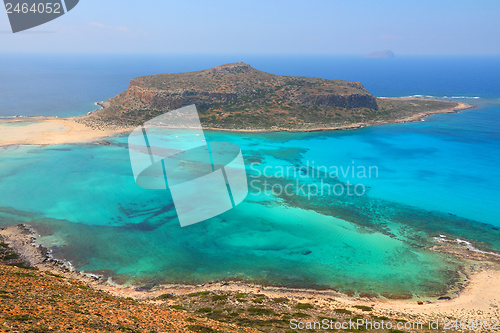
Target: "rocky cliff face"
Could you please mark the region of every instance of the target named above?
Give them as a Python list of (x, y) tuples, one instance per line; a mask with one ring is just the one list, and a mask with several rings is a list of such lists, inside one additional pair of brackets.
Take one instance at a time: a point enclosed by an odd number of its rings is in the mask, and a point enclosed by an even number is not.
[(126, 91), (109, 100), (108, 106), (102, 110), (92, 113), (92, 118), (127, 126), (140, 124), (162, 113), (187, 105), (196, 104), (201, 114), (202, 122), (207, 126), (219, 128), (232, 128), (265, 129), (274, 126), (299, 126), (313, 121), (314, 112), (330, 118), (337, 118), (346, 113), (372, 112), (378, 109), (377, 100), (358, 82), (302, 77), (283, 76), (275, 75), (256, 70), (247, 64), (241, 62), (219, 66), (206, 70), (187, 73), (154, 75), (132, 79)]

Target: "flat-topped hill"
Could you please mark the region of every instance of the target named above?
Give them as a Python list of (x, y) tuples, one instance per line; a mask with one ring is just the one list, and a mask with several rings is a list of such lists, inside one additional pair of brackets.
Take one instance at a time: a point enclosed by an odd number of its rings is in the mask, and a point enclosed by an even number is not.
[(196, 104), (204, 126), (209, 128), (235, 130), (305, 130), (348, 127), (355, 124), (366, 125), (379, 122), (387, 122), (410, 117), (420, 113), (453, 108), (459, 103), (423, 100), (399, 101), (395, 104), (391, 101), (378, 99), (369, 93), (360, 82), (322, 79), (318, 78), (275, 75), (257, 70), (244, 62), (220, 65), (206, 70), (184, 73), (151, 75), (132, 79), (127, 90), (112, 98), (104, 104), (104, 108), (80, 120), (91, 127), (101, 127), (111, 125), (128, 127), (140, 125), (146, 121), (166, 112), (187, 105)]

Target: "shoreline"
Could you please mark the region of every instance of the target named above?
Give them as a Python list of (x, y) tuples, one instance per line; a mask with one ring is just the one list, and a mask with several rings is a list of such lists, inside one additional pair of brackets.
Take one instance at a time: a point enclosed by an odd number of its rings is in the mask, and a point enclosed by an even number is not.
[[(359, 129), (365, 127), (412, 122), (421, 121), (430, 115), (440, 114), (457, 113), (464, 110), (476, 108), (477, 106), (468, 103), (456, 102), (459, 104), (455, 107), (432, 111), (421, 112), (405, 118), (383, 121), (365, 122), (355, 123), (347, 125), (301, 129), (288, 129), (284, 128), (270, 129), (224, 129), (209, 127), (205, 127), (202, 129), (207, 130), (224, 132), (247, 133), (267, 133), (284, 132), (295, 133), (318, 132)], [(385, 99), (406, 100), (411, 100), (415, 99), (419, 100), (419, 98), (396, 97), (398, 98), (387, 98)]]
[[(24, 117), (4, 118), (0, 119), (0, 126), (8, 124), (2, 130), (2, 136), (0, 139), (0, 147), (18, 145), (51, 145), (85, 143), (97, 142), (111, 136), (117, 135), (132, 131), (136, 127), (123, 127), (109, 126), (105, 128), (93, 128), (77, 121), (86, 116), (65, 118), (37, 116), (38, 117)], [(352, 130), (372, 126), (420, 121), (429, 116), (436, 114), (453, 113), (477, 107), (469, 103), (458, 102), (455, 107), (431, 111), (420, 112), (406, 118), (368, 122), (364, 122), (334, 126), (299, 129), (276, 128), (268, 129), (225, 129), (209, 127), (204, 127), (204, 130), (237, 133), (275, 133), (279, 132), (298, 133), (330, 131), (347, 130)], [(398, 100), (410, 100), (419, 98), (390, 98)], [(105, 102), (101, 102), (100, 107), (105, 107)], [(22, 126), (23, 123), (32, 123), (25, 126)], [(8, 127), (9, 124), (15, 124), (11, 128)]]
[[(154, 299), (166, 293), (181, 296), (202, 291), (263, 294), (270, 298), (288, 297), (296, 301), (312, 298), (325, 306), (345, 308), (355, 311), (355, 306), (371, 306), (377, 309), (377, 315), (400, 316), (407, 314), (415, 314), (435, 318), (436, 313), (459, 317), (486, 318), (487, 316), (500, 318), (500, 255), (479, 250), (466, 240), (458, 240), (434, 237), (436, 244), (430, 250), (451, 254), (461, 258), (472, 268), (464, 274), (463, 282), (459, 287), (451, 285), (444, 299), (439, 300), (435, 297), (404, 299), (387, 299), (380, 296), (349, 296), (332, 289), (292, 288), (257, 284), (233, 280), (207, 282), (199, 285), (181, 284), (161, 284), (148, 289), (135, 285), (122, 285), (114, 283), (112, 278), (103, 278), (95, 274), (75, 270), (69, 262), (52, 258), (49, 250), (36, 242), (36, 230), (28, 226), (21, 227), (15, 226), (0, 230), (0, 240), (6, 237), (5, 232), (8, 228), (6, 242), (23, 258), (32, 266), (43, 272), (49, 272), (80, 281), (94, 289), (104, 291), (120, 297), (150, 302), (159, 302)], [(91, 142), (98, 143), (105, 138), (126, 132), (132, 129), (123, 128), (93, 129), (77, 122), (74, 118), (40, 117), (24, 117), (0, 121), (0, 125), (7, 123), (15, 123), (10, 132), (22, 131), (25, 137), (1, 137), (0, 147), (16, 145), (50, 145)], [(361, 128), (369, 126), (418, 121), (432, 114), (451, 113), (476, 107), (465, 103), (460, 103), (455, 107), (436, 111), (419, 113), (403, 119), (377, 123), (360, 123), (337, 127), (295, 130), (278, 129), (274, 130), (230, 130), (211, 128), (204, 128), (208, 130), (234, 132), (307, 132), (345, 130)], [(35, 123), (25, 126), (17, 126), (17, 122)]]
[(0, 239), (19, 255), (22, 261), (40, 271), (60, 275), (66, 278), (81, 281), (93, 289), (107, 292), (115, 296), (143, 301), (156, 302), (156, 298), (165, 294), (180, 296), (207, 291), (219, 293), (243, 293), (262, 294), (270, 298), (286, 297), (296, 301), (307, 299), (313, 299), (323, 305), (354, 309), (358, 306), (370, 306), (377, 310), (379, 314), (400, 316), (405, 314), (429, 316), (434, 317), (436, 313), (471, 318), (494, 318), (500, 318), (500, 255), (496, 253), (491, 254), (478, 250), (470, 254), (472, 245), (460, 240), (441, 240), (432, 250), (455, 255), (461, 258), (469, 265), (462, 286), (453, 292), (449, 291), (446, 297), (399, 299), (387, 299), (380, 296), (349, 296), (332, 289), (292, 288), (256, 284), (238, 281), (214, 281), (196, 285), (184, 284), (160, 284), (150, 288), (133, 285), (121, 285), (113, 282), (112, 278), (105, 279), (95, 274), (75, 270), (71, 263), (52, 258), (50, 250), (35, 242), (38, 234), (34, 228), (25, 224), (22, 224), (0, 229)]
[(111, 127), (106, 129), (93, 129), (82, 124), (76, 121), (77, 118), (41, 117), (21, 117), (23, 118), (0, 119), (0, 126), (5, 125), (2, 129), (2, 136), (0, 139), (0, 147), (6, 146), (23, 145), (38, 145), (42, 146), (47, 145), (86, 143), (97, 141), (132, 130), (127, 128), (115, 128)]

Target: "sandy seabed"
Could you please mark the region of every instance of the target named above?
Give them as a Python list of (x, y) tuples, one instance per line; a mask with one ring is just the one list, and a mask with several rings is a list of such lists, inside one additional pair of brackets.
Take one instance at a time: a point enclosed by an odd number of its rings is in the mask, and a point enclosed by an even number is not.
[[(312, 298), (319, 303), (332, 308), (347, 308), (356, 311), (355, 305), (364, 305), (373, 307), (374, 315), (404, 318), (427, 321), (449, 317), (460, 319), (500, 319), (500, 258), (483, 255), (480, 261), (470, 260), (466, 253), (465, 258), (476, 265), (476, 271), (467, 277), (466, 285), (456, 297), (450, 299), (429, 301), (405, 300), (390, 300), (379, 298), (350, 297), (331, 290), (303, 290), (254, 285), (241, 282), (225, 281), (212, 282), (201, 285), (162, 285), (146, 291), (132, 286), (122, 286), (115, 284), (110, 280), (104, 280), (97, 277), (73, 270), (69, 266), (58, 261), (48, 260), (43, 248), (36, 243), (34, 236), (36, 232), (22, 226), (15, 226), (0, 230), (0, 235), (9, 246), (19, 253), (25, 261), (42, 271), (49, 271), (80, 280), (97, 289), (106, 291), (119, 296), (128, 297), (154, 302), (153, 298), (165, 293), (180, 295), (201, 291), (244, 292), (260, 293), (272, 298), (285, 297), (292, 299)], [(78, 122), (73, 118), (40, 117), (0, 119), (0, 146), (21, 145), (51, 145), (81, 143), (98, 141), (111, 136), (131, 131), (134, 128), (118, 128), (94, 129)], [(456, 108), (416, 114), (408, 118), (384, 122), (393, 123), (416, 121), (421, 120), (430, 114), (455, 112), (473, 107), (465, 103), (460, 103)], [(308, 129), (304, 131), (317, 131), (350, 129), (381, 124), (382, 123), (363, 123), (337, 127)], [(264, 132), (259, 130), (241, 130), (237, 132)]]

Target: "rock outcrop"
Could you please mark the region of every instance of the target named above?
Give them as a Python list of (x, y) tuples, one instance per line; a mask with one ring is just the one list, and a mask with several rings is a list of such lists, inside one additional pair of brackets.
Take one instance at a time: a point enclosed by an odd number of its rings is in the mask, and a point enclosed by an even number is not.
[(431, 113), (453, 112), (459, 105), (453, 102), (421, 99), (384, 99), (376, 98), (367, 91), (361, 83), (357, 82), (306, 77), (282, 76), (259, 71), (244, 63), (240, 62), (195, 72), (153, 75), (132, 79), (127, 90), (103, 103), (104, 108), (76, 120), (94, 128), (119, 127), (131, 128), (139, 125), (161, 114), (187, 105), (196, 104), (202, 124), (206, 128), (237, 130), (305, 131), (323, 129), (356, 128), (376, 124), (417, 120)]
[(309, 123), (315, 123), (320, 118), (330, 118), (327, 122), (342, 120), (342, 113), (372, 112), (378, 109), (377, 100), (358, 82), (275, 75), (257, 70), (240, 61), (239, 63), (227, 64), (201, 71), (186, 73), (153, 75), (132, 79), (127, 90), (108, 101), (105, 108), (92, 113), (90, 118), (127, 126), (137, 125), (162, 113), (187, 105), (196, 104), (200, 112), (204, 125), (217, 128), (256, 129), (266, 129), (275, 126), (287, 126), (296, 127)]

